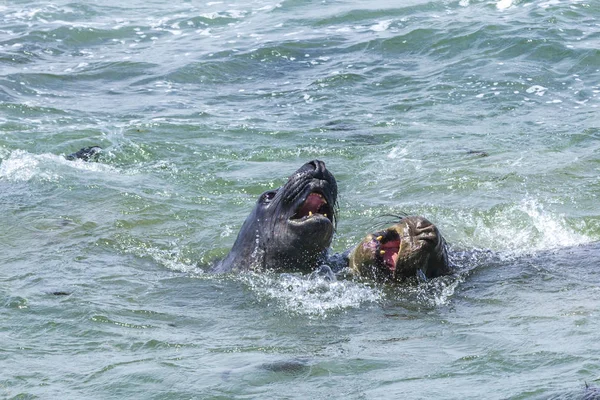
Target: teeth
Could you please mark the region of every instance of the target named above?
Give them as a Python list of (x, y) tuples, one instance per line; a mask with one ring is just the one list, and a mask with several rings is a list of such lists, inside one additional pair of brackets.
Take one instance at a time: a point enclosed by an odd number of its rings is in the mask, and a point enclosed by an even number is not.
[(325, 204), (329, 203), (327, 201), (322, 194), (314, 192), (312, 194), (311, 192), (309, 196), (316, 196), (323, 200), (324, 204)]
[(376, 239), (377, 241), (381, 241), (383, 237), (384, 236), (378, 236)]
[(384, 250), (380, 250), (380, 254), (383, 255), (387, 252)]
[(309, 216), (310, 218), (313, 214), (312, 211), (309, 211)]

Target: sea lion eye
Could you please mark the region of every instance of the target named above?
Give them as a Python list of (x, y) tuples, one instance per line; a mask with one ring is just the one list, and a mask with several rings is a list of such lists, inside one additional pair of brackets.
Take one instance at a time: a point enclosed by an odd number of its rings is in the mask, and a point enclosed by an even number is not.
[(275, 190), (266, 192), (262, 195), (262, 200), (267, 203), (269, 202), (276, 196), (277, 192), (278, 191)]

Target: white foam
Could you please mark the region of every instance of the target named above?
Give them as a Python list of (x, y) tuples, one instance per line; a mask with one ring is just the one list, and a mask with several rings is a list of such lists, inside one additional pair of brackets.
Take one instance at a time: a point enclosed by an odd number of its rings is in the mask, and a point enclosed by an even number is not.
[(375, 32), (380, 32), (384, 31), (388, 29), (392, 22), (391, 20), (383, 20), (385, 21), (380, 21), (380, 22), (376, 24), (371, 26), (370, 29), (371, 30)]
[(39, 179), (45, 181), (57, 181), (61, 179), (61, 168), (66, 167), (80, 170), (93, 171), (108, 171), (113, 172), (117, 171), (114, 167), (100, 163), (91, 163), (80, 160), (70, 161), (61, 156), (50, 154), (32, 154), (22, 150), (14, 150), (7, 155), (0, 163), (0, 179), (4, 179), (10, 181), (29, 181), (33, 179)]
[(0, 178), (15, 182), (22, 181), (30, 181), (34, 176), (44, 180), (55, 181), (59, 179), (58, 175), (49, 171), (45, 171), (40, 165), (41, 159), (39, 156), (35, 156), (22, 150), (15, 150), (10, 154), (8, 158), (3, 160), (0, 164)]
[(525, 90), (527, 93), (534, 94), (540, 96), (544, 96), (544, 95), (548, 89), (542, 86), (538, 85), (534, 85)]
[(365, 284), (349, 281), (329, 281), (322, 278), (296, 274), (243, 273), (238, 276), (245, 283), (262, 299), (279, 307), (288, 312), (312, 316), (325, 316), (329, 313), (351, 308), (357, 308), (366, 303), (377, 302), (383, 296), (379, 289), (370, 287)]
[(147, 245), (146, 243), (137, 243), (139, 244), (126, 243), (121, 249), (123, 252), (133, 254), (139, 257), (149, 257), (157, 263), (172, 271), (191, 273), (196, 275), (200, 275), (204, 274), (203, 270), (199, 268), (197, 264), (188, 259), (182, 257), (181, 252), (178, 247), (174, 245), (171, 249), (161, 249)]
[(504, 10), (512, 6), (513, 4), (513, 0), (499, 0), (496, 4), (497, 9), (502, 10)]
[(529, 253), (541, 250), (577, 245), (591, 242), (593, 239), (573, 230), (569, 225), (565, 216), (546, 211), (543, 206), (536, 199), (525, 199), (515, 205), (500, 209), (491, 215), (472, 216), (466, 218), (473, 219), (469, 222), (462, 222), (467, 226), (471, 225), (474, 229), (473, 239), (477, 243), (462, 243), (463, 246), (487, 248), (516, 255)]
[(560, 1), (562, 0), (550, 0), (543, 3), (541, 3), (538, 5), (542, 8), (547, 8), (551, 6), (558, 5), (560, 5)]
[(409, 153), (407, 148), (406, 147), (396, 146), (387, 154), (387, 158), (392, 159), (402, 159), (406, 157)]
[(534, 200), (526, 199), (519, 204), (518, 208), (529, 216), (536, 230), (542, 235), (535, 245), (537, 249), (542, 249), (576, 245), (591, 242), (592, 239), (572, 230), (566, 222), (566, 217), (563, 215), (555, 215), (544, 210), (543, 206)]
[(450, 275), (428, 280), (427, 282), (416, 285), (400, 285), (395, 288), (397, 297), (405, 301), (407, 300), (412, 301), (427, 307), (438, 307), (445, 306), (449, 304), (459, 284), (464, 281), (464, 276), (460, 275)]

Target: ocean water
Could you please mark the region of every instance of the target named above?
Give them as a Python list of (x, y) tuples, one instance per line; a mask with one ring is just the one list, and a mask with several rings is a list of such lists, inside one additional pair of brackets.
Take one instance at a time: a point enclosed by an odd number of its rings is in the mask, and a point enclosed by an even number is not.
[[(256, 399), (344, 398), (349, 399), (579, 399), (586, 385), (600, 385), (600, 206), (600, 3), (593, 0), (484, 0), (328, 1), (271, 0), (83, 2), (0, 1), (0, 397), (12, 399)], [(437, 224), (450, 244), (458, 273), (419, 285), (389, 286), (342, 277), (333, 283), (314, 276), (269, 273), (214, 276), (206, 272), (211, 261), (225, 255), (260, 192), (281, 185), (304, 161), (323, 159), (338, 180), (340, 213), (333, 249), (342, 251), (390, 220), (389, 214), (420, 214)], [(98, 163), (66, 160), (63, 156), (93, 144), (105, 149)]]

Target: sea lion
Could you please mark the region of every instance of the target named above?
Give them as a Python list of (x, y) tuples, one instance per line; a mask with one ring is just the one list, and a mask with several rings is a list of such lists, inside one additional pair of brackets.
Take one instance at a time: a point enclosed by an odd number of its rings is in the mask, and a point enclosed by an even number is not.
[(379, 281), (402, 281), (410, 277), (417, 277), (425, 280), (451, 273), (445, 241), (437, 227), (423, 217), (415, 216), (402, 218), (395, 224), (381, 231), (367, 235), (363, 241), (353, 248), (343, 253), (328, 254), (336, 222), (337, 183), (322, 161), (315, 160), (305, 164), (290, 176), (286, 184), (277, 189), (264, 192), (259, 198), (254, 208), (244, 223), (229, 254), (212, 268), (212, 272), (221, 273), (249, 270), (263, 270), (317, 272), (332, 279), (333, 273), (348, 267), (354, 275), (367, 277)]
[(90, 146), (81, 149), (74, 153), (65, 156), (66, 159), (71, 161), (75, 160), (80, 159), (84, 161), (97, 161), (102, 151), (102, 148), (98, 146)]
[(337, 184), (335, 178), (327, 169), (323, 161), (314, 160), (305, 164), (290, 176), (286, 184), (277, 189), (267, 191), (260, 195), (254, 208), (245, 221), (229, 254), (212, 268), (213, 272), (222, 273), (247, 270), (277, 270), (310, 272), (324, 262), (332, 239), (336, 224)]
[(449, 265), (445, 240), (440, 233), (437, 227), (426, 219), (419, 216), (412, 216), (403, 218), (395, 224), (383, 230), (368, 235), (355, 247), (348, 254), (348, 266), (354, 275), (367, 277), (379, 281), (402, 281), (410, 277), (415, 277), (426, 280), (451, 273), (451, 269)]

